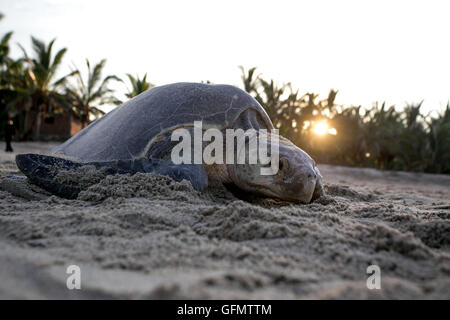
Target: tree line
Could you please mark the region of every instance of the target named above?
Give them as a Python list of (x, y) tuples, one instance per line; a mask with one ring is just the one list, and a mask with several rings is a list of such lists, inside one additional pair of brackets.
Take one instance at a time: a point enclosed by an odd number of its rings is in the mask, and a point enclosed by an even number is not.
[[(280, 85), (273, 80), (264, 79), (254, 68), (247, 70), (241, 67), (243, 89), (253, 96), (264, 108), (282, 135), (288, 138), (311, 155), (317, 162), (344, 165), (372, 167), (388, 170), (398, 170), (440, 173), (450, 173), (450, 108), (449, 103), (443, 112), (432, 115), (422, 113), (422, 102), (406, 105), (400, 112), (393, 106), (377, 103), (369, 108), (339, 105), (335, 103), (337, 91), (331, 89), (326, 99), (322, 99), (315, 93), (300, 94), (289, 83)], [(112, 82), (126, 83), (116, 75), (103, 76), (103, 71), (106, 63), (105, 59), (92, 64), (87, 58), (83, 69), (73, 66), (68, 74), (57, 79), (67, 48), (55, 49), (55, 39), (47, 43), (31, 36), (32, 52), (28, 53), (21, 45), (22, 57), (15, 59), (10, 57), (10, 44), (13, 33), (8, 31), (0, 40), (0, 118), (4, 119), (31, 112), (34, 116), (31, 133), (22, 137), (26, 139), (39, 139), (40, 122), (43, 117), (67, 112), (71, 112), (81, 120), (82, 127), (86, 126), (90, 121), (103, 115), (101, 105), (117, 105), (121, 103), (110, 86)], [(131, 98), (154, 86), (148, 81), (146, 73), (142, 78), (127, 73), (128, 90), (126, 97)]]
[(335, 103), (338, 92), (331, 89), (326, 99), (319, 99), (318, 94), (308, 93), (301, 95), (288, 84), (278, 85), (272, 80), (265, 79), (256, 73), (256, 67), (246, 71), (241, 66), (243, 87), (262, 105), (282, 135), (288, 138), (319, 162), (339, 165), (373, 167), (385, 170), (400, 170), (450, 174), (450, 105), (442, 112), (434, 115), (422, 113), (422, 102), (406, 105), (400, 112), (393, 106), (388, 106), (384, 103), (376, 103), (369, 108), (339, 105)]
[[(47, 43), (31, 36), (32, 50), (31, 55), (19, 44), (23, 56), (15, 60), (10, 55), (10, 44), (13, 32), (7, 32), (0, 40), (0, 115), (3, 119), (12, 118), (24, 112), (31, 112), (35, 115), (33, 121), (33, 130), (31, 137), (25, 134), (24, 138), (39, 139), (40, 126), (42, 118), (66, 112), (70, 112), (79, 117), (83, 128), (92, 120), (104, 114), (100, 107), (104, 105), (118, 105), (122, 103), (115, 95), (114, 91), (109, 87), (112, 81), (125, 83), (122, 79), (114, 75), (103, 76), (106, 58), (92, 64), (87, 58), (83, 69), (73, 65), (71, 72), (57, 79), (64, 58), (67, 52), (67, 48), (55, 49), (55, 39)], [(127, 73), (128, 85), (127, 98), (131, 98), (153, 86), (147, 79), (146, 73), (142, 78)], [(4, 16), (0, 15), (0, 19)]]

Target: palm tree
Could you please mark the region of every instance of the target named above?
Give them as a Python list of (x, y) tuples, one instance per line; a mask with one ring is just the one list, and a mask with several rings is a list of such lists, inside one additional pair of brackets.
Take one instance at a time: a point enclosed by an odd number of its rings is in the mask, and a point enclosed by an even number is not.
[(437, 118), (433, 118), (428, 123), (429, 131), (428, 135), (431, 157), (426, 169), (430, 172), (443, 173), (450, 174), (450, 103), (448, 103), (443, 113), (439, 114)]
[[(10, 50), (10, 41), (14, 32), (8, 32), (2, 36), (0, 40), (0, 121), (8, 120), (11, 116), (16, 115), (12, 106), (12, 102), (17, 98), (17, 94), (15, 87), (21, 80), (23, 73), (23, 59), (14, 60), (9, 56)], [(0, 12), (0, 20), (4, 17)], [(2, 125), (0, 129), (4, 129)]]
[(383, 102), (380, 109), (376, 103), (373, 108), (366, 112), (365, 119), (366, 132), (367, 136), (366, 137), (369, 148), (369, 152), (373, 158), (375, 165), (380, 169), (384, 170), (395, 169), (393, 165), (396, 157), (400, 151), (398, 141), (403, 129), (401, 114), (395, 110), (395, 106), (392, 106), (386, 109), (386, 104)]
[(67, 50), (66, 48), (61, 49), (53, 56), (54, 39), (47, 45), (42, 41), (31, 36), (34, 58), (30, 58), (23, 47), (21, 47), (29, 67), (25, 71), (24, 78), (25, 86), (21, 88), (17, 88), (21, 98), (20, 104), (29, 104), (31, 110), (35, 111), (35, 118), (33, 124), (33, 139), (38, 141), (39, 137), (42, 116), (63, 110), (69, 106), (67, 99), (61, 92), (69, 76), (75, 74), (75, 71), (55, 81), (55, 78), (60, 67), (63, 58)]
[(120, 104), (120, 101), (114, 97), (112, 89), (108, 88), (108, 85), (111, 80), (120, 81), (122, 80), (114, 75), (109, 75), (102, 79), (102, 72), (107, 60), (105, 58), (93, 66), (92, 70), (89, 60), (86, 58), (87, 76), (84, 80), (81, 73), (78, 69), (75, 71), (76, 85), (70, 84), (67, 85), (67, 94), (72, 103), (74, 113), (80, 116), (81, 120), (82, 128), (89, 124), (91, 115), (97, 118), (98, 117), (104, 114), (104, 113), (99, 107), (106, 104)]
[(244, 87), (244, 90), (248, 93), (257, 93), (259, 77), (259, 75), (255, 76), (256, 67), (250, 68), (246, 74), (245, 70), (243, 66), (238, 66), (241, 71), (241, 79), (243, 83)]
[[(9, 64), (12, 60), (9, 56), (10, 49), (9, 42), (13, 34), (13, 32), (6, 32), (8, 33), (4, 34), (0, 40), (0, 85), (4, 86), (3, 85), (8, 83), (7, 79), (8, 67)], [(0, 21), (3, 17), (3, 15), (1, 12), (0, 15)]]
[(0, 117), (6, 114), (11, 115), (16, 115), (27, 106), (26, 99), (24, 98), (26, 89), (28, 86), (27, 78), (23, 75), (25, 75), (24, 59), (14, 60), (8, 57), (0, 67)]
[(244, 68), (240, 65), (241, 73), (241, 78), (245, 91), (253, 96), (265, 110), (277, 128), (279, 128), (283, 124), (279, 120), (283, 107), (286, 102), (281, 98), (285, 90), (291, 86), (288, 84), (283, 84), (280, 88), (275, 84), (273, 80), (268, 81), (263, 79), (260, 75), (255, 75), (256, 67), (250, 68), (246, 73)]
[(12, 36), (13, 32), (8, 32), (1, 38), (0, 43), (0, 66), (3, 66), (8, 61), (9, 57), (9, 50), (10, 52), (9, 42)]
[(405, 107), (402, 113), (403, 117), (402, 121), (403, 123), (403, 128), (401, 133), (398, 137), (399, 152), (398, 157), (400, 161), (403, 165), (403, 169), (407, 171), (420, 169), (422, 172), (426, 165), (426, 161), (424, 161), (429, 154), (428, 137), (427, 131), (423, 117), (420, 111), (423, 101), (417, 104), (410, 104)]
[(137, 74), (136, 77), (135, 77), (130, 74), (126, 74), (131, 84), (131, 90), (125, 95), (130, 99), (151, 88), (155, 86), (154, 85), (146, 80), (147, 76), (147, 74), (144, 75), (142, 79), (141, 80)]
[(361, 114), (361, 106), (352, 106), (343, 109), (338, 112), (333, 112), (334, 115), (329, 122), (337, 131), (338, 135), (334, 137), (330, 143), (330, 150), (326, 151), (331, 157), (331, 162), (342, 165), (361, 165), (371, 160), (366, 155), (367, 150), (365, 128), (362, 115)]
[[(8, 118), (6, 105), (10, 99), (10, 91), (8, 87), (8, 65), (10, 61), (9, 54), (10, 49), (9, 44), (12, 34), (12, 32), (7, 32), (0, 40), (0, 124), (3, 124), (1, 121)], [(4, 17), (0, 12), (0, 20)], [(4, 125), (1, 125), (0, 131), (2, 131)]]

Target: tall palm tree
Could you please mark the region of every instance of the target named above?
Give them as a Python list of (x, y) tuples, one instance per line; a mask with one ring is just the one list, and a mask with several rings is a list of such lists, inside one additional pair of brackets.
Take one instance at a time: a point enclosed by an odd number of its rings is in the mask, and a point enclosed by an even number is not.
[(75, 74), (75, 72), (55, 80), (57, 73), (60, 68), (63, 58), (67, 50), (66, 48), (62, 48), (53, 56), (54, 39), (47, 45), (42, 41), (31, 36), (34, 57), (30, 58), (24, 48), (21, 47), (28, 65), (24, 75), (26, 86), (19, 89), (22, 99), (21, 103), (29, 104), (31, 110), (35, 111), (35, 118), (33, 124), (33, 139), (38, 141), (40, 132), (41, 120), (44, 115), (53, 113), (56, 111), (60, 111), (69, 106), (66, 96), (61, 93), (69, 76)]
[(130, 74), (126, 74), (131, 84), (131, 88), (127, 94), (125, 95), (129, 98), (132, 98), (149, 89), (153, 87), (154, 87), (154, 85), (146, 80), (147, 76), (147, 74), (144, 75), (142, 79), (141, 80), (137, 74), (136, 77), (135, 77)]
[[(14, 106), (14, 102), (19, 95), (16, 89), (19, 84), (23, 84), (24, 59), (13, 59), (9, 56), (10, 50), (10, 41), (14, 32), (8, 32), (2, 36), (0, 40), (0, 121), (6, 120), (13, 116), (17, 115), (17, 110)], [(0, 12), (0, 21), (3, 16)], [(3, 129), (3, 124), (0, 128), (0, 130)]]
[[(0, 40), (0, 85), (3, 85), (8, 83), (7, 79), (8, 67), (9, 63), (13, 60), (9, 57), (10, 47), (9, 43), (13, 34), (14, 33), (10, 31), (3, 35)], [(3, 17), (3, 15), (1, 12), (0, 15), (0, 21)]]
[(117, 81), (121, 81), (121, 79), (114, 75), (109, 75), (102, 79), (102, 72), (107, 60), (105, 58), (99, 62), (92, 68), (88, 59), (86, 59), (87, 75), (84, 80), (81, 72), (77, 69), (75, 72), (76, 85), (72, 84), (67, 84), (67, 94), (72, 103), (73, 108), (72, 109), (81, 119), (82, 128), (89, 124), (91, 115), (95, 117), (103, 115), (104, 113), (99, 107), (106, 104), (118, 104), (121, 102), (114, 97), (112, 89), (108, 88), (108, 84), (113, 80)]

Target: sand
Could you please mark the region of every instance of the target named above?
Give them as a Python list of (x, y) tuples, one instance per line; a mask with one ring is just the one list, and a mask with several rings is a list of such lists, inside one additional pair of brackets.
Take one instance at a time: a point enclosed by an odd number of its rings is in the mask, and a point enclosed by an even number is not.
[[(320, 165), (324, 179), (327, 196), (309, 205), (295, 205), (269, 200), (249, 198), (239, 199), (221, 185), (213, 183), (203, 194), (195, 191), (187, 181), (177, 183), (166, 177), (145, 174), (114, 176), (99, 179), (95, 172), (83, 172), (83, 182), (91, 174), (96, 177), (74, 201), (50, 195), (20, 179), (14, 180), (5, 177), (19, 173), (14, 161), (14, 155), (0, 152), (0, 298), (71, 298), (224, 299), (406, 299), (450, 299), (450, 176), (395, 172), (381, 172), (377, 170)], [(81, 290), (69, 290), (66, 286), (66, 267), (77, 264), (81, 269)], [(381, 290), (368, 290), (366, 267), (377, 264), (381, 270)], [(35, 152), (46, 153), (55, 145), (43, 143), (15, 143), (16, 153)]]

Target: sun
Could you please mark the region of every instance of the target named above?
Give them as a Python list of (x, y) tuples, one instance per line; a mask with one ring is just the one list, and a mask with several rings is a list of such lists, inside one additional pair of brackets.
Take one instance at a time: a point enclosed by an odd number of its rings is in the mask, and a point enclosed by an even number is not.
[(322, 121), (315, 124), (313, 130), (314, 133), (321, 136), (326, 134), (328, 131), (328, 126), (326, 122), (324, 121)]
[[(318, 122), (313, 125), (313, 132), (318, 135), (321, 136), (323, 136), (327, 134), (332, 135), (337, 135), (337, 130), (334, 128), (330, 128), (325, 119), (322, 121)], [(309, 127), (309, 123), (308, 121), (308, 125)]]

